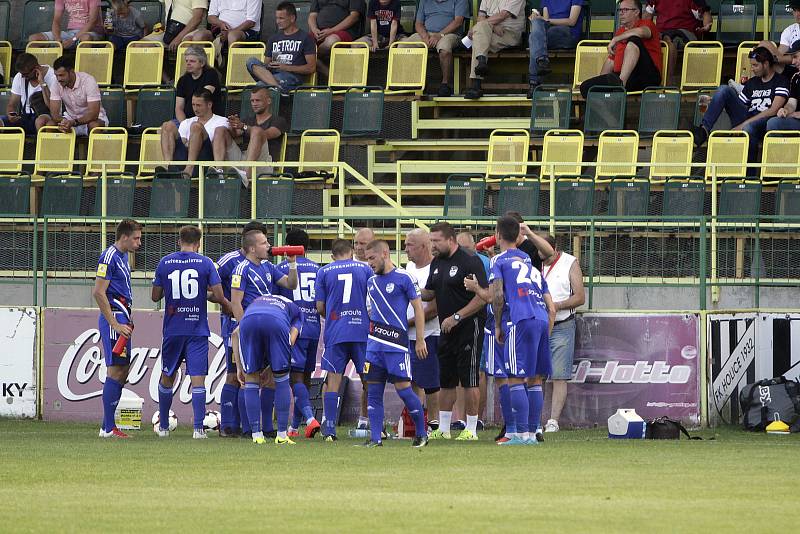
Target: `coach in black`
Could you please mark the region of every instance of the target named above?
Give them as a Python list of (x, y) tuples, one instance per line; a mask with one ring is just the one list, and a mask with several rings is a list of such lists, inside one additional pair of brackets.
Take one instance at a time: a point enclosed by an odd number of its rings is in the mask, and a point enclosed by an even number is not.
[(482, 287), (488, 287), (487, 277), (482, 262), (478, 257), (469, 254), (457, 245), (455, 231), (446, 221), (431, 226), (430, 236), (434, 258), (426, 286), (422, 292), (423, 300), (428, 301), (435, 299), (441, 328), (438, 351), (442, 392), (440, 399), (439, 428), (430, 434), (431, 439), (450, 439), (450, 425), (453, 407), (456, 397), (456, 386), (460, 383), (465, 391), (465, 409), (467, 416), (467, 426), (455, 440), (477, 440), (477, 428), (479, 397), (479, 369), (483, 340), (483, 330), (486, 319), (484, 303), (478, 296), (464, 288), (464, 277), (474, 276)]

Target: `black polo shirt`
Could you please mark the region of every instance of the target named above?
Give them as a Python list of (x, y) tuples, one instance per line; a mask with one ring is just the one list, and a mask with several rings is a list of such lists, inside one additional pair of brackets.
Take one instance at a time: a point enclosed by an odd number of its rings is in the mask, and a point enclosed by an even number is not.
[[(465, 306), (474, 298), (475, 294), (466, 290), (464, 286), (464, 278), (469, 275), (474, 275), (482, 287), (488, 287), (488, 282), (482, 261), (475, 255), (471, 255), (460, 247), (448, 259), (440, 256), (434, 258), (430, 268), (430, 273), (425, 288), (435, 292), (438, 315), (440, 322), (457, 312)], [(485, 319), (485, 307), (481, 307), (480, 311), (474, 315)]]
[(538, 250), (531, 240), (526, 238), (525, 240), (520, 243), (517, 247), (520, 250), (528, 254), (531, 259), (532, 265), (538, 269), (541, 273), (542, 267), (542, 260), (538, 254)]

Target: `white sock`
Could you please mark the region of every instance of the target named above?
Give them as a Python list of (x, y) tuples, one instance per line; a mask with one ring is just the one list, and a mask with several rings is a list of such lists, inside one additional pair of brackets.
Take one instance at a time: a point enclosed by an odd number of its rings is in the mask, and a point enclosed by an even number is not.
[(252, 438), (254, 439), (258, 438), (262, 438), (264, 437), (263, 432), (256, 432), (252, 433)]
[(477, 435), (477, 427), (478, 415), (466, 415), (466, 430), (469, 430), (473, 435)]
[(308, 424), (309, 426), (314, 419), (314, 417), (311, 417), (307, 419), (306, 422), (307, 426)]
[(450, 433), (450, 428), (452, 415), (452, 411), (444, 411), (440, 410), (439, 414), (440, 418), (439, 426), (439, 430), (444, 433)]
[(367, 417), (359, 416), (358, 423), (359, 425), (363, 423), (363, 424), (367, 424), (369, 423), (369, 419)]
[(296, 431), (299, 430), (291, 426), (289, 426), (288, 429), (289, 433), (290, 432)]
[(283, 431), (285, 432), (278, 431), (277, 433), (277, 437), (283, 439), (287, 439), (287, 432)]
[(525, 440), (526, 441), (530, 439), (530, 433), (528, 432), (526, 432), (521, 434), (521, 439)]

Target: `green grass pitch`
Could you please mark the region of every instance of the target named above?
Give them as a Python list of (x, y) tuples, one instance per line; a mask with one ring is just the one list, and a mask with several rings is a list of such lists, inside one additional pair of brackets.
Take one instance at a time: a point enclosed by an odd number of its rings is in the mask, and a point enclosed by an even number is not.
[(537, 447), (497, 447), (491, 440), (495, 431), (483, 431), (480, 442), (433, 442), (423, 450), (412, 450), (409, 440), (387, 441), (385, 448), (369, 450), (353, 447), (362, 440), (344, 438), (334, 444), (299, 439), (295, 447), (256, 446), (246, 440), (192, 440), (190, 430), (184, 426), (162, 441), (149, 430), (134, 433), (134, 440), (116, 441), (97, 439), (97, 425), (0, 420), (0, 530), (5, 532), (36, 531), (60, 532), (165, 531), (324, 531), (487, 532), (791, 532), (796, 530), (800, 437), (758, 435), (731, 428), (698, 432), (710, 441), (610, 441), (602, 430), (562, 431)]

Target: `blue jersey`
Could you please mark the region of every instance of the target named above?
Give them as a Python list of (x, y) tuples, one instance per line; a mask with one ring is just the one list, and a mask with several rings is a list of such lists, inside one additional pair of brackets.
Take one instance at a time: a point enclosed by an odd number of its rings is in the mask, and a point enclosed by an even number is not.
[(366, 301), (367, 280), (373, 276), (371, 268), (365, 263), (355, 260), (349, 259), (335, 261), (319, 269), (315, 286), (315, 300), (325, 304), (326, 318), (324, 337), (326, 346), (347, 342), (366, 342), (369, 328)]
[(279, 295), (264, 295), (256, 298), (252, 301), (245, 312), (244, 317), (256, 315), (267, 315), (275, 319), (275, 320), (286, 333), (288, 338), (289, 331), (292, 327), (296, 328), (302, 332), (304, 317), (302, 312), (298, 306), (288, 299)]
[(495, 256), (492, 260), (492, 265), (490, 281), (501, 280), (503, 284), (504, 297), (510, 312), (510, 319), (514, 324), (525, 319), (533, 318), (548, 321), (548, 316), (543, 296), (548, 290), (546, 282), (537, 268), (533, 267), (529, 255), (513, 247)]
[(163, 336), (193, 336), (208, 337), (210, 333), (207, 318), (207, 292), (210, 287), (221, 283), (215, 265), (208, 257), (192, 252), (179, 252), (166, 255), (158, 264), (152, 284), (164, 289), (165, 311), (163, 323)]
[[(275, 285), (273, 287), (273, 293), (279, 294), (292, 300), (303, 312), (305, 320), (302, 333), (300, 337), (306, 339), (319, 339), (321, 331), (319, 314), (316, 309), (315, 286), (319, 265), (304, 257), (297, 257), (298, 288), (291, 290)], [(283, 274), (288, 275), (289, 269), (289, 261), (284, 261), (276, 267)]]
[(273, 281), (278, 282), (283, 276), (275, 267), (272, 263), (265, 261), (257, 264), (253, 263), (249, 260), (245, 259), (236, 266), (231, 276), (231, 290), (238, 290), (243, 292), (244, 296), (242, 300), (242, 308), (246, 311), (251, 302), (260, 296), (271, 295), (271, 290), (273, 286)]
[(131, 277), (130, 269), (128, 263), (128, 254), (120, 252), (113, 244), (106, 249), (100, 255), (95, 277), (110, 281), (105, 294), (112, 309), (127, 313), (132, 306)]
[(367, 302), (371, 324), (368, 339), (367, 352), (408, 352), (409, 343), (408, 336), (408, 322), (406, 314), (410, 302), (420, 297), (420, 292), (417, 282), (407, 271), (397, 268), (388, 273), (371, 277), (368, 282)]
[(217, 268), (223, 288), (223, 292), (226, 298), (230, 301), (231, 299), (231, 278), (234, 270), (241, 262), (246, 260), (246, 256), (240, 250), (227, 253), (220, 258), (217, 263)]

